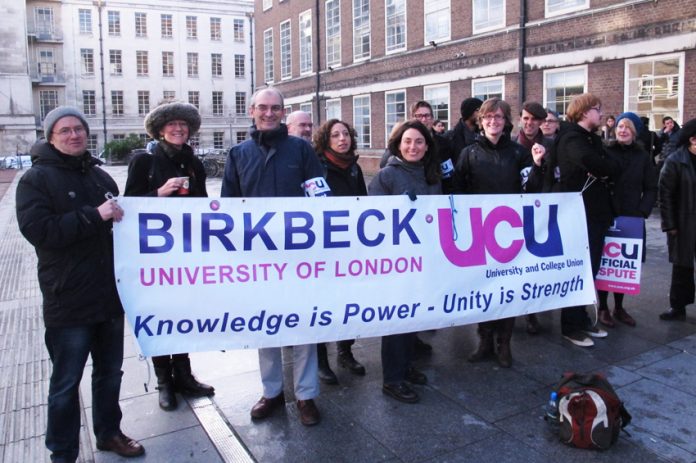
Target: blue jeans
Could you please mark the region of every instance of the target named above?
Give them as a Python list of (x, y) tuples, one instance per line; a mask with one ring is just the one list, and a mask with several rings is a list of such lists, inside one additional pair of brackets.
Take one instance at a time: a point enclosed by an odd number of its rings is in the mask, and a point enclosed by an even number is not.
[(45, 341), (53, 367), (49, 388), (48, 407), (48, 421), (45, 444), (52, 453), (52, 458), (63, 458), (69, 461), (75, 460), (79, 452), (79, 435), (81, 423), (81, 412), (79, 394), (79, 387), (88, 355), (91, 354), (93, 363), (92, 378), (92, 411), (95, 435), (98, 441), (107, 440), (120, 432), (120, 423), (122, 416), (119, 404), (120, 387), (122, 375), (124, 324), (123, 316), (115, 319), (91, 325), (46, 328)]

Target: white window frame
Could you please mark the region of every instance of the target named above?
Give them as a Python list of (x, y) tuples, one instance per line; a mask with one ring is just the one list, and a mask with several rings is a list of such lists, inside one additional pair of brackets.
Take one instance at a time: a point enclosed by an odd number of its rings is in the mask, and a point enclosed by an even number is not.
[(186, 29), (186, 35), (187, 39), (192, 40), (198, 40), (198, 25), (197, 16), (188, 15), (185, 17)]
[(210, 41), (218, 41), (222, 40), (222, 17), (209, 17), (210, 33)]
[(92, 15), (92, 11), (90, 9), (86, 9), (80, 8), (78, 11), (79, 33), (83, 35), (93, 35)]
[(332, 119), (336, 119), (341, 120), (341, 98), (337, 98), (333, 99), (326, 100), (325, 107), (325, 113), (326, 121)]
[(107, 13), (107, 27), (108, 35), (112, 37), (117, 37), (121, 36), (121, 18), (120, 11), (109, 10)]
[[(439, 119), (445, 123), (448, 129), (452, 127), (451, 119), (452, 109), (450, 91), (450, 84), (440, 84), (436, 85), (424, 86), (423, 91), (423, 100), (427, 101), (431, 105), (433, 113), (433, 121)], [(436, 100), (431, 94), (436, 92), (440, 92), (445, 95), (447, 107), (447, 114), (446, 118), (439, 117)]]
[[(398, 89), (400, 90), (386, 91), (384, 94), (384, 116), (385, 138), (385, 146), (387, 144), (391, 131), (396, 124), (404, 120), (408, 117), (407, 98), (407, 93), (405, 89)], [(403, 111), (399, 112), (397, 107), (393, 112), (389, 106), (398, 105), (399, 103), (403, 104)], [(402, 101), (389, 101), (391, 96), (403, 96)], [(394, 116), (394, 119), (390, 121), (390, 116)]]
[(149, 76), (149, 54), (148, 50), (136, 50), (136, 76)]
[(545, 0), (545, 17), (547, 18), (587, 9), (590, 7), (589, 0), (571, 1), (567, 0), (563, 0), (563, 3), (575, 3), (564, 7), (562, 6), (558, 9), (554, 11), (550, 11), (549, 0)]
[[(429, 0), (424, 2), (424, 45), (428, 45), (432, 42), (439, 43), (451, 40), (451, 0)], [(428, 19), (431, 17), (436, 17), (438, 25), (443, 18), (447, 25), (446, 28), (448, 32), (444, 35), (430, 35), (428, 31)]]
[[(495, 77), (476, 79), (472, 79), (471, 86), (471, 96), (484, 100), (490, 97), (490, 93), (481, 94), (477, 92), (476, 85), (488, 85), (494, 82), (499, 82), (501, 91), (501, 99), (505, 100), (505, 76), (499, 76)], [(485, 98), (481, 98), (482, 95)]]
[[(477, 34), (504, 28), (506, 24), (506, 0), (472, 0), (472, 26), (473, 34)], [(500, 1), (502, 4), (502, 12), (499, 19), (496, 23), (484, 25), (483, 27), (477, 26), (476, 19), (476, 1), (483, 1), (487, 2), (487, 8), (489, 19), (492, 15), (492, 13), (500, 12), (501, 8), (491, 8), (490, 1)], [(490, 23), (490, 18), (488, 22)]]
[[(387, 55), (401, 52), (406, 50), (407, 42), (407, 15), (406, 0), (384, 0), (385, 21), (384, 26), (385, 44), (385, 54)], [(390, 35), (397, 38), (402, 35), (403, 39), (399, 42), (395, 42), (395, 44), (390, 46), (389, 41)], [(390, 2), (397, 11), (390, 17), (388, 12)], [(397, 24), (390, 25), (390, 20), (397, 22), (402, 15), (403, 19)]]
[[(681, 53), (671, 53), (630, 59), (626, 59), (624, 63), (624, 110), (634, 112), (641, 116), (647, 116), (651, 121), (651, 125), (654, 121), (652, 115), (654, 114), (671, 116), (676, 120), (683, 121), (684, 93), (686, 83), (685, 78), (685, 55), (682, 51)], [(655, 111), (646, 112), (639, 109), (641, 108), (631, 109), (630, 90), (631, 81), (635, 79), (630, 77), (629, 66), (631, 65), (648, 62), (653, 62), (663, 60), (670, 60), (677, 59), (679, 63), (678, 79), (677, 104), (677, 109), (676, 113)], [(655, 123), (652, 129), (661, 129)]]
[[(588, 69), (587, 65), (582, 65), (580, 66), (576, 66), (552, 69), (550, 70), (545, 70), (543, 74), (543, 105), (545, 108), (549, 108), (553, 110), (558, 110), (558, 108), (553, 108), (549, 102), (547, 93), (548, 89), (547, 83), (549, 75), (578, 71), (582, 71), (584, 81), (582, 93), (586, 93), (588, 86)], [(565, 115), (565, 111), (558, 111), (559, 115)]]
[[(357, 95), (353, 96), (353, 126), (356, 131), (357, 146), (358, 148), (369, 149), (371, 146), (371, 94), (364, 94), (362, 95)], [(364, 125), (361, 121), (360, 126), (356, 121), (356, 108), (358, 108), (357, 100), (362, 100), (364, 99), (368, 100), (366, 105), (360, 104), (360, 108), (367, 107), (367, 121)], [(363, 141), (366, 136), (367, 142)], [(367, 129), (367, 133), (365, 133), (365, 129)]]
[(191, 78), (195, 78), (199, 77), (199, 57), (198, 53), (194, 52), (187, 52), (187, 77)]
[[(364, 61), (370, 59), (371, 55), (371, 34), (370, 23), (371, 17), (369, 5), (369, 0), (352, 0), (352, 9), (353, 17), (352, 21), (353, 27), (353, 41), (352, 45), (353, 55), (353, 61), (356, 62)], [(367, 4), (366, 16), (360, 16), (361, 21), (358, 25), (355, 14), (356, 8), (356, 4), (362, 5)], [(367, 36), (367, 52), (362, 51), (363, 43), (361, 39), (365, 38)], [(360, 54), (356, 53), (359, 49)]]
[(246, 74), (245, 54), (234, 54), (234, 60), (235, 78), (245, 78)]
[(210, 57), (211, 61), (211, 76), (214, 78), (223, 78), (223, 53), (211, 53)]
[(269, 28), (263, 31), (263, 49), (264, 81), (266, 84), (274, 82), (274, 62), (273, 39), (273, 28)]
[(272, 0), (263, 0), (262, 9), (264, 11), (268, 10), (268, 9), (272, 8)]
[(310, 74), (312, 72), (313, 64), (313, 52), (312, 54), (313, 44), (312, 42), (313, 38), (312, 24), (313, 26), (312, 10), (310, 9), (300, 13), (298, 16), (298, 36), (299, 58), (299, 67), (300, 75)]
[(313, 121), (313, 104), (310, 102), (304, 102), (306, 103), (301, 103), (299, 106), (299, 110), (304, 112), (308, 114), (311, 121), (312, 119)]
[(162, 73), (162, 77), (175, 77), (175, 71), (174, 52), (170, 51), (162, 51), (161, 56), (162, 68), (161, 66)]
[[(325, 33), (326, 55), (326, 65), (333, 67), (341, 66), (341, 48), (342, 44), (341, 35), (341, 21), (340, 0), (325, 0), (325, 21), (326, 27)], [(336, 21), (333, 21), (334, 17), (330, 16), (330, 12), (337, 12), (337, 16)]]
[(82, 76), (94, 76), (95, 72), (94, 49), (90, 48), (80, 48), (80, 67)]
[(281, 80), (292, 78), (292, 27), (289, 19), (279, 24), (279, 41), (280, 63), (280, 76)]
[(147, 13), (143, 12), (134, 12), (134, 32), (136, 37), (142, 38), (147, 37), (148, 32), (147, 21)]
[(244, 33), (245, 28), (244, 19), (235, 18), (233, 21), (233, 37), (235, 42), (245, 42), (245, 31)]

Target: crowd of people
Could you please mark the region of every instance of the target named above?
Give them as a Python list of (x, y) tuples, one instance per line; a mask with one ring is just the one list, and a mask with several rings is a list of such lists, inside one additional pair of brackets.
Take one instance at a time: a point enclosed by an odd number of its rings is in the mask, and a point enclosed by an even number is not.
[[(662, 228), (667, 236), (672, 273), (668, 309), (658, 317), (666, 321), (685, 321), (687, 305), (694, 303), (694, 257), (696, 253), (696, 118), (681, 126), (666, 116), (660, 133), (649, 132), (646, 121), (631, 111), (602, 119), (602, 101), (593, 94), (574, 96), (562, 121), (558, 114), (536, 102), (525, 102), (520, 111), (517, 136), (513, 136), (514, 121), (509, 104), (502, 99), (465, 98), (460, 107), (461, 119), (447, 132), (427, 101), (413, 103), (408, 119), (394, 126), (378, 173), (367, 186), (358, 160), (356, 132), (347, 121), (328, 119), (314, 132), (312, 118), (301, 110), (285, 115), (283, 94), (271, 87), (257, 91), (249, 101), (253, 123), (249, 139), (231, 149), (226, 161), (221, 197), (303, 197), (305, 180), (324, 177), (334, 196), (539, 193), (544, 192), (582, 192), (592, 270), (597, 275), (605, 234), (616, 215), (647, 218), (659, 197)], [(86, 149), (90, 127), (78, 109), (61, 105), (44, 118), (45, 139), (32, 148), (33, 166), (18, 182), (15, 208), (21, 233), (35, 248), (38, 258), (38, 277), (43, 299), (46, 346), (53, 365), (49, 390), (46, 441), (53, 462), (74, 462), (78, 458), (80, 425), (79, 386), (88, 355), (92, 357), (93, 422), (97, 448), (129, 457), (145, 454), (144, 446), (122, 433), (119, 400), (123, 355), (124, 318), (114, 279), (112, 227), (125, 213), (113, 198), (119, 195), (118, 187)], [(152, 110), (145, 119), (145, 129), (157, 143), (130, 161), (125, 196), (207, 197), (205, 170), (188, 143), (202, 125), (199, 111), (190, 104), (169, 101)], [(415, 385), (427, 384), (428, 378), (412, 365), (415, 354), (433, 349), (413, 332), (384, 336), (381, 345), (383, 394), (404, 403), (415, 403), (421, 399)], [(294, 394), (301, 423), (310, 427), (322, 419), (314, 399), (319, 395), (319, 383), (338, 384), (338, 376), (330, 366), (326, 344), (292, 346)], [(572, 344), (588, 348), (618, 322), (631, 326), (637, 323), (623, 305), (623, 294), (615, 293), (613, 312), (609, 311), (609, 294), (599, 290), (598, 324), (593, 322), (585, 307), (561, 308), (561, 333)], [(212, 396), (214, 388), (195, 379), (187, 352), (152, 358), (157, 378), (159, 406), (165, 411), (177, 408), (176, 392), (186, 396)], [(252, 420), (263, 420), (285, 406), (282, 348), (263, 348), (258, 351), (263, 394), (250, 410)], [(478, 324), (478, 347), (467, 359), (472, 362), (493, 360), (506, 369), (513, 363), (511, 340), (515, 318), (507, 318)], [(337, 341), (337, 365), (352, 375), (366, 375), (366, 369), (352, 353), (353, 339)], [(534, 335), (541, 330), (536, 316), (526, 316), (526, 332)]]

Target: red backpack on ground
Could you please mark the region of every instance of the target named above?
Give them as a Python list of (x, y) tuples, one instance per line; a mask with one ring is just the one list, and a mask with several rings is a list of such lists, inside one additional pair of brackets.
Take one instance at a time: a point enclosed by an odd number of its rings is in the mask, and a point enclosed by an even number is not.
[(631, 422), (631, 416), (604, 375), (598, 374), (581, 375), (571, 372), (564, 374), (557, 388), (559, 436), (562, 442), (579, 448), (602, 449), (608, 449), (618, 438), (619, 432)]

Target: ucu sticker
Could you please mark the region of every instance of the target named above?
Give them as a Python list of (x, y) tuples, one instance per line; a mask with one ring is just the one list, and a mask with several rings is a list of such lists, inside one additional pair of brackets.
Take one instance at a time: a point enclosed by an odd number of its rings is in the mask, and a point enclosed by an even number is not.
[(639, 244), (632, 244), (632, 251), (628, 251), (626, 243), (609, 242), (605, 244), (604, 250), (604, 254), (610, 257), (615, 258), (620, 255), (627, 259), (637, 259), (638, 255)]
[[(469, 267), (487, 264), (486, 251), (496, 262), (507, 263), (514, 259), (524, 246), (533, 256), (542, 257), (558, 256), (563, 254), (563, 246), (557, 220), (558, 205), (549, 205), (549, 215), (545, 242), (541, 243), (536, 240), (535, 229), (535, 215), (533, 206), (524, 206), (522, 219), (516, 210), (508, 206), (497, 206), (484, 219), (481, 208), (469, 208), (470, 223), (472, 242), (468, 250), (460, 250), (456, 245), (453, 234), (453, 221), (451, 208), (438, 209), (439, 238), (441, 247), (448, 260), (455, 265), (461, 267)], [(497, 226), (504, 222), (513, 228), (522, 228), (524, 239), (514, 239), (507, 248), (500, 246), (496, 240), (495, 233)]]
[(309, 197), (320, 196), (328, 196), (331, 190), (326, 180), (322, 177), (317, 177), (304, 181), (301, 185), (305, 194), (305, 196)]
[(447, 160), (441, 163), (440, 165), (442, 178), (444, 179), (452, 177), (454, 169), (454, 167), (451, 159), (447, 159)]

